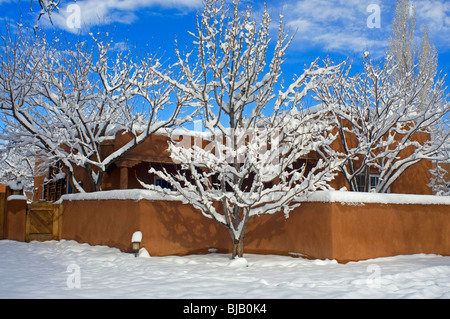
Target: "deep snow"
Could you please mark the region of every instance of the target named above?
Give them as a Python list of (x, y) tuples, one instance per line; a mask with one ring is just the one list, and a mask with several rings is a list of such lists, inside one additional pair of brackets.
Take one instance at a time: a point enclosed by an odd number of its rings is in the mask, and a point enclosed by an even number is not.
[(195, 299), (200, 298), (213, 299), (218, 298), (249, 299), (345, 298), (450, 298), (450, 257), (422, 254), (381, 258), (344, 264), (339, 264), (332, 260), (310, 260), (285, 256), (247, 254), (243, 260), (231, 262), (229, 255), (213, 253), (206, 255), (155, 257), (139, 257), (105, 246), (92, 246), (69, 240), (25, 243), (0, 239), (0, 298), (136, 298)]

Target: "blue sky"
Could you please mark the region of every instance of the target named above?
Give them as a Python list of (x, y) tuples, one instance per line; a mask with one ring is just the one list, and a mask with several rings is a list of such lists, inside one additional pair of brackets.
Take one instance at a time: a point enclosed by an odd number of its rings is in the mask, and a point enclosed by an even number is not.
[[(290, 72), (299, 74), (304, 65), (309, 64), (318, 57), (331, 56), (336, 63), (349, 57), (356, 66), (361, 62), (362, 52), (368, 50), (373, 58), (380, 58), (385, 52), (396, 1), (392, 0), (288, 0), (279, 1), (267, 0), (267, 5), (276, 23), (278, 15), (282, 13), (287, 26), (292, 31), (297, 30), (294, 40), (289, 50), (285, 66)], [(202, 0), (79, 0), (75, 2), (68, 0), (61, 0), (59, 12), (52, 13), (53, 26), (45, 17), (40, 20), (40, 28), (48, 32), (56, 30), (70, 36), (78, 33), (85, 37), (89, 31), (95, 30), (99, 27), (109, 30), (117, 44), (128, 42), (143, 50), (148, 46), (150, 50), (164, 52), (167, 57), (172, 56), (176, 37), (181, 45), (190, 44), (191, 40), (186, 32), (195, 30), (195, 15), (202, 10)], [(430, 39), (439, 52), (439, 68), (445, 73), (450, 73), (450, 1), (438, 0), (411, 0), (416, 10), (419, 37), (421, 26), (425, 24), (429, 27)], [(30, 0), (0, 0), (0, 20), (12, 23), (19, 23), (32, 27), (38, 18), (39, 6), (35, 0), (30, 12)], [(253, 6), (255, 13), (259, 12), (263, 5), (262, 1), (240, 0), (243, 5), (248, 4)], [(80, 27), (74, 26), (73, 14), (79, 9)], [(374, 23), (373, 17), (378, 19), (379, 25), (368, 24), (368, 19)], [(374, 5), (379, 9), (379, 15), (375, 17), (378, 11), (373, 11)]]

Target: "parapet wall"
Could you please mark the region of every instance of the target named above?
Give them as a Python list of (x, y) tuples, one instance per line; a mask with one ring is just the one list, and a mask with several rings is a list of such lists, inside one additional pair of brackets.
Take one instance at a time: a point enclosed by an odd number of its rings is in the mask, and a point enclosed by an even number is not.
[[(258, 253), (303, 256), (310, 258), (331, 259), (344, 262), (397, 255), (422, 253), (431, 254), (450, 255), (450, 198), (425, 195), (406, 195), (392, 194), (388, 195), (341, 192), (324, 192), (315, 194), (290, 213), (289, 218), (285, 218), (283, 213), (256, 217), (250, 221), (245, 236), (244, 251), (248, 253)], [(147, 191), (137, 190), (103, 192), (95, 194), (64, 196), (62, 200), (60, 238), (96, 245), (107, 245), (119, 248), (124, 251), (131, 251), (131, 236), (137, 229), (143, 233), (142, 245), (152, 256), (181, 255), (196, 253), (206, 253), (213, 248), (220, 252), (230, 252), (231, 241), (225, 228), (206, 218), (198, 211), (188, 204), (183, 204), (176, 198), (161, 198)]]
[(124, 251), (131, 251), (131, 242), (132, 234), (136, 231), (141, 231), (143, 235), (141, 247), (145, 247), (152, 256), (181, 255), (196, 253), (206, 253), (210, 247), (223, 250), (229, 246), (226, 230), (203, 216), (189, 205), (176, 201), (117, 199), (109, 199), (107, 200), (76, 200), (63, 202), (62, 217), (61, 238), (96, 245), (106, 245), (119, 248)]

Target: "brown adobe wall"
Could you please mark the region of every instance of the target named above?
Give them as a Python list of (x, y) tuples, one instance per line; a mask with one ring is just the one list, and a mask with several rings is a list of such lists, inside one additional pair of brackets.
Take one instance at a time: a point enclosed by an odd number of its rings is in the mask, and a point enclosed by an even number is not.
[(87, 201), (81, 200), (79, 201), (64, 201), (61, 213), (62, 218), (61, 235), (61, 239), (74, 240), (81, 243), (88, 243), (91, 245), (106, 245), (124, 250), (131, 250), (131, 237), (134, 231), (139, 230), (139, 212), (136, 208), (136, 202), (131, 200), (123, 201), (108, 200), (106, 201)]
[[(149, 160), (165, 162), (171, 162), (170, 155), (171, 154), (167, 151), (168, 147), (168, 137), (164, 135), (154, 134), (143, 141), (143, 142), (127, 152), (124, 156), (123, 160), (134, 160), (136, 161)], [(127, 143), (133, 139), (133, 135), (130, 132), (126, 133), (118, 132), (114, 141), (114, 152)]]
[[(430, 183), (431, 173), (428, 171), (434, 167), (432, 161), (422, 160), (421, 161), (412, 165), (403, 172), (392, 184), (390, 188), (390, 193), (405, 194), (417, 194), (432, 195), (432, 189), (426, 185)], [(345, 186), (350, 191), (350, 186), (341, 172), (338, 172), (336, 178), (330, 182), (330, 186), (337, 190)], [(426, 143), (429, 139), (429, 134), (421, 132), (417, 132), (412, 135), (411, 141), (416, 141), (422, 144)], [(353, 148), (357, 146), (357, 138), (351, 133), (345, 131), (346, 140), (349, 149)], [(344, 152), (344, 148), (339, 135), (331, 144), (333, 149), (340, 152)], [(414, 150), (414, 146), (408, 146), (398, 154), (401, 159), (405, 158), (411, 155)], [(359, 168), (363, 159), (359, 157), (359, 160), (352, 161), (355, 168)], [(372, 168), (371, 173), (375, 174), (379, 173), (377, 169)], [(346, 127), (350, 127), (349, 121), (344, 121)], [(339, 133), (335, 127), (332, 131), (333, 134)], [(400, 139), (402, 135), (396, 135), (395, 138)]]
[(34, 187), (35, 191), (33, 200), (36, 201), (42, 200), (44, 191), (43, 190), (44, 187), (43, 187), (46, 176), (44, 175), (39, 175), (34, 177)]
[(333, 203), (332, 215), (333, 245), (333, 251), (332, 258), (342, 262), (380, 257), (423, 253), (450, 256), (450, 205), (386, 204), (364, 203), (364, 205), (344, 205), (340, 203)]
[[(431, 188), (426, 185), (430, 183), (431, 174), (428, 170), (433, 168), (432, 162), (425, 160), (421, 160), (421, 161), (407, 168), (392, 184), (390, 188), (390, 193), (403, 194), (414, 194), (431, 195), (433, 194)], [(349, 184), (346, 180), (341, 172), (338, 172), (334, 180), (330, 181), (330, 186), (337, 190), (341, 189), (342, 187), (346, 187), (347, 190), (351, 190)], [(376, 171), (372, 171), (372, 173), (377, 173)]]
[[(420, 253), (450, 255), (450, 205), (377, 204), (373, 203), (357, 204), (308, 202), (293, 210), (287, 220), (282, 213), (256, 217), (250, 221), (245, 236), (245, 253), (254, 253), (288, 255), (302, 255), (309, 258), (334, 259), (340, 262), (344, 262), (397, 255)], [(220, 252), (230, 252), (230, 238), (225, 228), (206, 218), (189, 205), (174, 201), (128, 200), (76, 200), (64, 202), (61, 238), (97, 245), (107, 245), (119, 248), (124, 251), (131, 251), (131, 235), (139, 229), (143, 234), (142, 244), (152, 256), (179, 255), (198, 253), (207, 253), (209, 248), (215, 248)]]
[(62, 222), (61, 239), (73, 240), (94, 245), (106, 245), (119, 248), (123, 251), (131, 251), (131, 239), (133, 232), (140, 230), (143, 234), (141, 247), (145, 247), (152, 256), (174, 255), (182, 255), (202, 252), (207, 253), (209, 248), (215, 248), (222, 251), (230, 246), (226, 231), (196, 211), (189, 205), (185, 205), (180, 202), (167, 201), (131, 200), (75, 200), (73, 201), (64, 201), (62, 212)]
[(245, 236), (244, 247), (244, 251), (250, 253), (293, 255), (300, 254), (309, 258), (326, 259), (333, 255), (332, 244), (331, 203), (311, 202), (306, 202), (291, 211), (287, 219), (282, 212), (272, 215), (263, 215), (255, 217), (249, 221)]
[(404, 194), (417, 194), (432, 195), (433, 193), (431, 188), (426, 184), (429, 184), (431, 180), (431, 174), (429, 170), (433, 168), (432, 161), (422, 160), (421, 161), (411, 166), (404, 171), (392, 184), (390, 191), (391, 193)]
[(23, 199), (13, 199), (11, 200), (6, 200), (3, 230), (3, 237), (6, 239), (20, 241), (24, 242), (26, 237), (26, 215), (27, 201)]
[(159, 256), (176, 254), (181, 255), (196, 253), (207, 253), (209, 248), (214, 248), (221, 252), (229, 251), (231, 244), (228, 233), (224, 227), (205, 217), (197, 210), (190, 205), (179, 202), (171, 201), (154, 201), (142, 200), (140, 205), (141, 211), (140, 225), (143, 236), (142, 246), (146, 248), (150, 253)]
[(334, 259), (340, 262), (346, 262), (398, 255), (424, 253), (450, 256), (450, 205), (385, 204), (375, 203), (354, 204), (333, 202), (329, 203), (309, 202), (303, 204), (291, 212), (287, 220), (283, 214), (261, 216), (249, 222), (248, 230), (246, 234), (246, 252), (286, 254), (299, 253), (309, 258), (328, 259)]

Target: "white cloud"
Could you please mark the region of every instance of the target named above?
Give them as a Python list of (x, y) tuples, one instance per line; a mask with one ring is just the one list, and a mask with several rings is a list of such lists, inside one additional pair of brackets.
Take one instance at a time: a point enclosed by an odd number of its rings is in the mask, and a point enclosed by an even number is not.
[[(281, 10), (288, 27), (297, 31), (293, 45), (294, 49), (300, 50), (307, 50), (314, 48), (346, 54), (361, 53), (365, 50), (371, 51), (372, 55), (383, 54), (386, 48), (396, 1), (386, 0), (285, 0)], [(202, 8), (202, 0), (79, 0), (75, 2), (67, 1), (60, 9), (59, 13), (52, 13), (53, 24), (70, 32), (78, 32), (78, 29), (70, 28), (74, 12), (67, 12), (68, 5), (74, 4), (80, 8), (80, 22), (82, 27), (87, 28), (93, 26), (114, 23), (131, 24), (139, 19), (139, 11), (150, 8), (177, 9), (180, 13)], [(420, 36), (420, 29), (423, 24), (428, 25), (430, 38), (436, 45), (438, 49), (450, 49), (448, 38), (450, 34), (450, 1), (442, 0), (411, 0), (415, 7), (418, 24), (417, 32)], [(381, 10), (381, 28), (368, 28), (367, 19), (373, 13), (366, 10), (370, 4), (377, 4)], [(280, 4), (277, 0), (268, 6), (273, 14), (280, 12)], [(258, 6), (250, 0), (243, 0), (241, 3)]]
[(414, 6), (416, 9), (416, 14), (419, 28), (423, 25), (427, 25), (429, 30), (430, 37), (436, 40), (441, 45), (445, 45), (449, 47), (448, 39), (450, 35), (450, 2), (446, 1), (434, 0), (417, 0), (413, 2)]
[(65, 6), (61, 6), (58, 13), (54, 12), (51, 17), (53, 24), (68, 31), (77, 32), (77, 28), (73, 28), (73, 19), (77, 18), (79, 12), (79, 20), (82, 27), (88, 28), (92, 26), (113, 23), (117, 23), (130, 24), (134, 22), (138, 19), (136, 12), (146, 8), (156, 7), (168, 9), (191, 10), (202, 6), (202, 0), (83, 0), (74, 2), (67, 2)]
[[(383, 52), (386, 44), (384, 40), (382, 40), (386, 33), (387, 25), (381, 20), (381, 29), (368, 28), (367, 21), (372, 12), (367, 12), (367, 8), (369, 4), (377, 4), (377, 0), (320, 0), (316, 1), (300, 0), (296, 1), (290, 1), (283, 6), (283, 13), (287, 25), (292, 29), (297, 30), (293, 46), (300, 50), (314, 48), (341, 53), (360, 53), (369, 48), (371, 52), (378, 51)], [(379, 17), (383, 19), (383, 11)], [(378, 4), (382, 9), (382, 3)]]
[[(315, 1), (303, 0), (288, 0), (283, 7), (283, 14), (288, 26), (297, 31), (295, 41), (292, 45), (299, 50), (311, 49), (311, 47), (344, 54), (359, 53), (367, 49), (376, 54), (383, 54), (386, 49), (396, 2), (391, 0), (319, 0)], [(416, 9), (417, 25), (417, 33), (420, 37), (420, 29), (423, 24), (428, 26), (431, 40), (439, 50), (450, 50), (450, 43), (447, 39), (450, 35), (450, 1), (442, 0), (410, 0)], [(372, 13), (367, 11), (369, 5), (376, 4), (381, 8), (381, 28), (369, 28), (366, 21)]]

